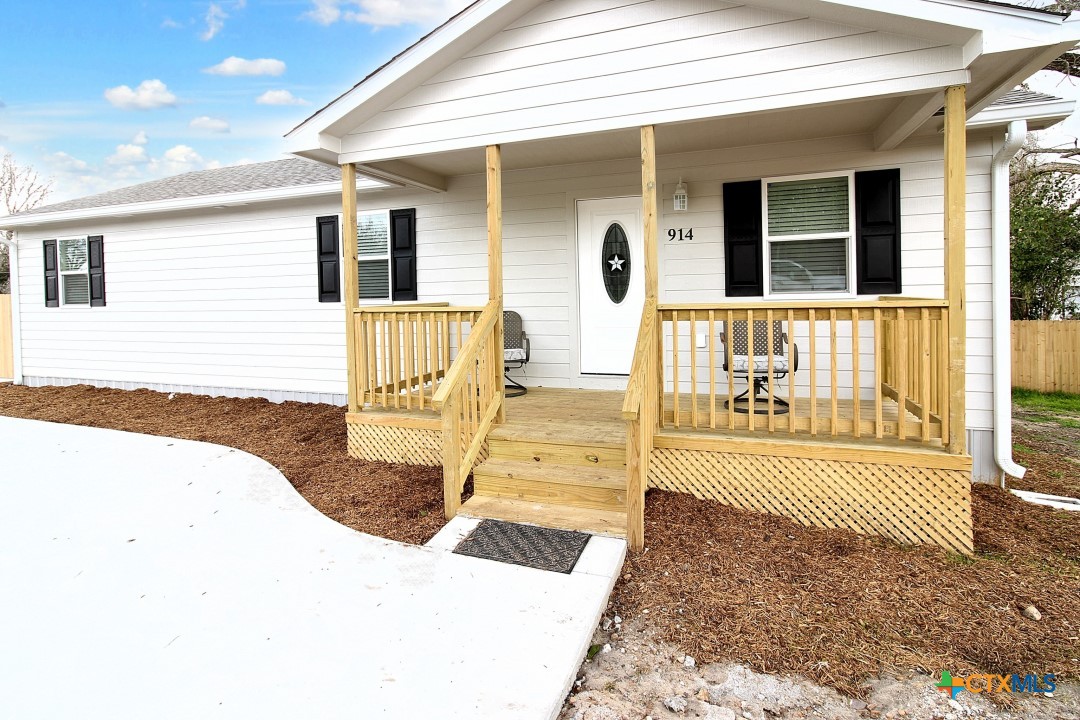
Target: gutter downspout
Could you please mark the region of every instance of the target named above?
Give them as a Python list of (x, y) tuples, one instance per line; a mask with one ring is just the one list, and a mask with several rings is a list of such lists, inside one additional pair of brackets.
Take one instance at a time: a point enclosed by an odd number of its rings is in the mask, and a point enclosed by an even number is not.
[(24, 380), (21, 337), (20, 296), (18, 250), (18, 246), (14, 239), (10, 241), (0, 238), (0, 243), (8, 248), (9, 260), (9, 280), (11, 295), (12, 348), (14, 365), (13, 370), (13, 381), (15, 385), (22, 385)]
[(1010, 123), (1004, 145), (994, 157), (992, 167), (992, 290), (993, 336), (992, 345), (993, 371), (994, 459), (1002, 472), (1001, 487), (1005, 488), (1005, 475), (1023, 479), (1027, 469), (1014, 462), (1012, 454), (1011, 359), (1010, 241), (1010, 196), (1009, 171), (1011, 161), (1024, 144), (1028, 129), (1027, 120), (1018, 120)]

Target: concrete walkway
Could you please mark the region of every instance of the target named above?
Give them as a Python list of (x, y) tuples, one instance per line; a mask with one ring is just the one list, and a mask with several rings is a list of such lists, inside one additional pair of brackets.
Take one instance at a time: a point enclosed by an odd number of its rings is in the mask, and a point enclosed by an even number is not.
[(625, 542), (593, 537), (573, 575), (562, 575), (450, 554), (454, 538), (467, 530), (469, 521), (454, 521), (427, 547), (407, 546), (358, 533), (327, 519), (306, 503), (275, 468), (245, 453), (207, 444), (0, 417), (0, 718), (34, 719), (305, 718), (550, 718), (558, 714), (623, 561)]

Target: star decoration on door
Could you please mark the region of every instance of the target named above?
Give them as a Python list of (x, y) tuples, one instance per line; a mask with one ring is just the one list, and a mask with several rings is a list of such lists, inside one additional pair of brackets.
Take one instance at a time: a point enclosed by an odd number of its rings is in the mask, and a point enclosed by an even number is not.
[(615, 254), (607, 261), (611, 267), (611, 272), (622, 272), (625, 259), (620, 258), (618, 254)]

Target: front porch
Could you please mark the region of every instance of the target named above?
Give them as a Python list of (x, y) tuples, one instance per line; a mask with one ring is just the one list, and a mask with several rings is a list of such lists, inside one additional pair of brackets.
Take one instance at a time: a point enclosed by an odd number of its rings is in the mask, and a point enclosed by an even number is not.
[[(532, 387), (525, 397), (507, 399), (504, 393), (502, 151), (498, 145), (486, 149), (487, 304), (464, 307), (438, 302), (358, 307), (355, 274), (346, 273), (350, 454), (365, 459), (442, 466), (446, 515), (467, 514), (626, 536), (633, 550), (643, 548), (645, 490), (649, 487), (688, 493), (825, 527), (842, 527), (907, 543), (932, 543), (963, 554), (973, 551), (970, 500), (971, 459), (965, 449), (965, 322), (964, 285), (966, 152), (964, 87), (952, 87), (946, 92), (943, 297), (861, 296), (815, 300), (739, 299), (694, 304), (659, 302), (658, 217), (655, 128), (641, 127), (641, 206), (644, 301), (625, 387), (616, 392)], [(356, 263), (355, 167), (343, 166), (345, 258)], [(730, 401), (756, 385), (762, 392), (740, 405)], [(460, 494), (471, 476), (475, 493), (462, 507)]]

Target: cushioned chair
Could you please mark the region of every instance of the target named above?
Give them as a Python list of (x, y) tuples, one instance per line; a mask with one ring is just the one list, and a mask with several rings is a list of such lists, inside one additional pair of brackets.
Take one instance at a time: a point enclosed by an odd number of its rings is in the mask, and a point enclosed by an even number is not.
[[(733, 321), (729, 333), (725, 323), (720, 337), (724, 347), (724, 370), (748, 382), (747, 390), (725, 403), (725, 408), (733, 403), (736, 412), (749, 413), (750, 400), (748, 395), (753, 390), (755, 402), (755, 414), (768, 414), (767, 399), (772, 392), (771, 381), (780, 379), (798, 370), (798, 345), (791, 345), (790, 359), (785, 352), (788, 340), (781, 321), (773, 321), (773, 371), (770, 379), (768, 355), (768, 323), (763, 320), (754, 320), (754, 344), (752, 362), (748, 346), (749, 342), (748, 323), (744, 321)], [(774, 396), (774, 414), (784, 414), (790, 411), (788, 402)], [(731, 368), (728, 364), (728, 343), (729, 337), (731, 342)], [(766, 397), (758, 400), (763, 388), (767, 393)]]
[(507, 371), (505, 378), (506, 397), (518, 397), (527, 393), (527, 388), (509, 377), (508, 369), (522, 369), (530, 360), (530, 342), (523, 328), (521, 315), (514, 311), (504, 310), (503, 315), (504, 343), (504, 366)]

